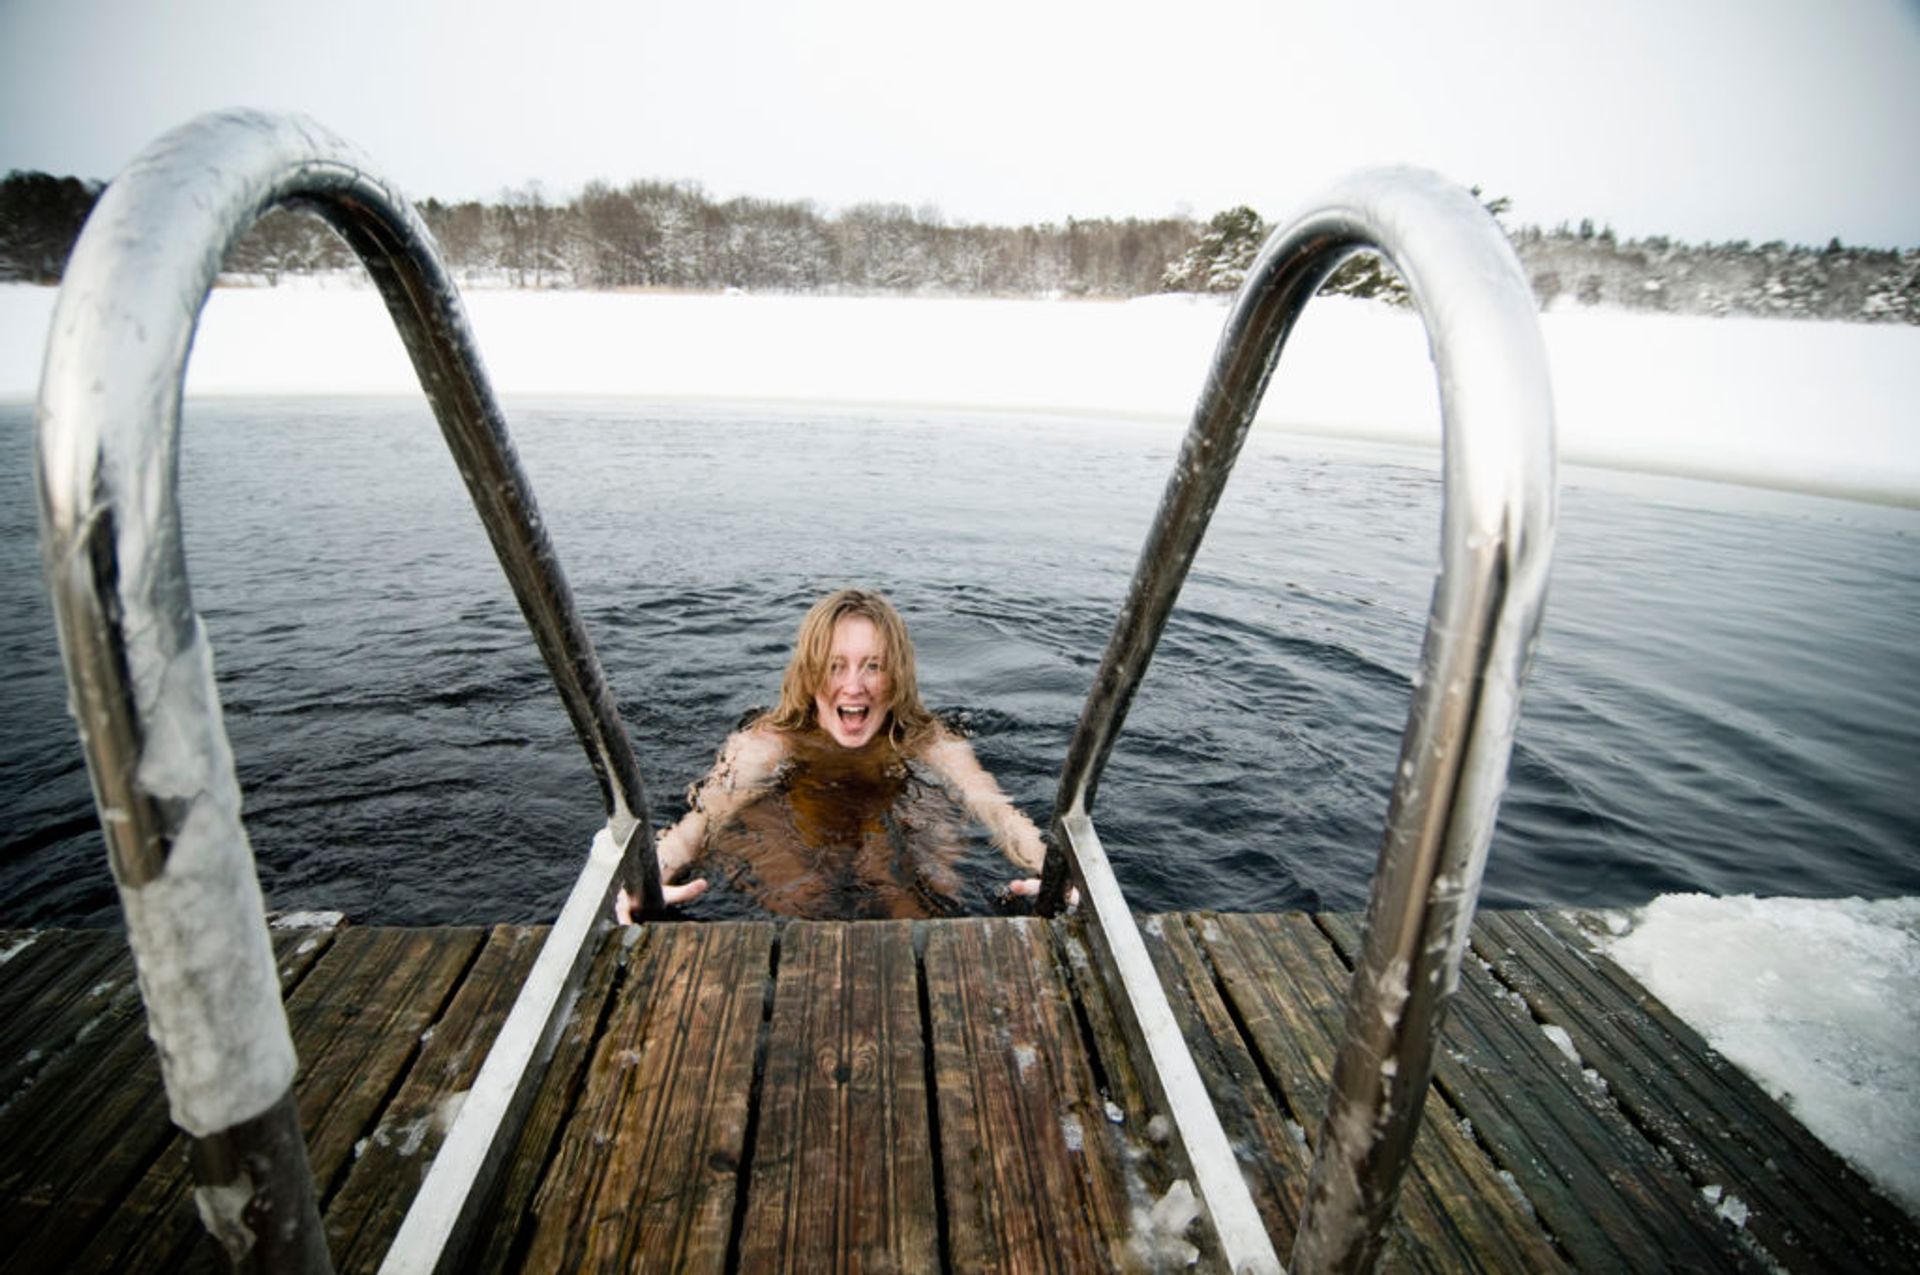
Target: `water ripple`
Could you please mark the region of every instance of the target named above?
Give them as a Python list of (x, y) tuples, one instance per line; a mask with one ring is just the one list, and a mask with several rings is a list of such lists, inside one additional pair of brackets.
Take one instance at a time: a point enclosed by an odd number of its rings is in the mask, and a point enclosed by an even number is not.
[[(825, 589), (856, 582), (887, 590), (914, 625), (926, 698), (965, 719), (980, 755), (1015, 801), (1041, 821), (1178, 441), (1167, 427), (1031, 419), (517, 405), (515, 435), (647, 776), (656, 821), (670, 820), (741, 714), (772, 701), (800, 613)], [(262, 881), (275, 907), (338, 907), (366, 923), (548, 920), (602, 819), (596, 785), (451, 465), (419, 403), (194, 402), (180, 463), (196, 601), (207, 619)], [(1493, 904), (1622, 904), (1668, 890), (1878, 895), (1920, 892), (1920, 805), (1911, 794), (1920, 756), (1920, 569), (1911, 514), (1669, 483), (1652, 493), (1576, 484), (1564, 492), (1553, 590), (1484, 888)], [(1130, 899), (1138, 908), (1359, 907), (1377, 854), (1436, 568), (1439, 485), (1425, 469), (1298, 456), (1257, 436), (1226, 495), (1102, 779), (1095, 816)], [(0, 648), (11, 677), (0, 713), (0, 924), (110, 924), (118, 914), (66, 705), (35, 545), (28, 410), (0, 406)], [(981, 840), (962, 859), (967, 906), (980, 910), (1008, 866)], [(739, 914), (744, 904), (717, 889), (707, 914)]]

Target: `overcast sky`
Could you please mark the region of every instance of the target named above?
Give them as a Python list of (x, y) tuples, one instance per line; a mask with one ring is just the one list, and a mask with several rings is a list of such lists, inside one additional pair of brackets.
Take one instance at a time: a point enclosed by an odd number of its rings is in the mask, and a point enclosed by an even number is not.
[(948, 219), (1011, 222), (1213, 211), (1244, 201), (1275, 220), (1341, 172), (1377, 162), (1416, 162), (1514, 200), (1511, 222), (1550, 225), (1589, 216), (1627, 235), (1920, 246), (1920, 0), (1490, 0), (1358, 3), (987, 0), (920, 5), (907, 0), (633, 0), (629, 3), (364, 0), (0, 0), (0, 166), (108, 178), (155, 134), (204, 110), (239, 105), (307, 112), (355, 142), (414, 197), (490, 197), (534, 179), (560, 197), (591, 179), (691, 178), (713, 194), (812, 199), (830, 210), (869, 200), (938, 207)]

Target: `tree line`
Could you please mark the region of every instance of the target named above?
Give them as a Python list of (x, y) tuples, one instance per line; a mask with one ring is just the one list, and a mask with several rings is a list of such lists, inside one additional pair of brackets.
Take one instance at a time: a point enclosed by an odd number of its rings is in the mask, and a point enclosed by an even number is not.
[[(693, 182), (635, 181), (619, 187), (595, 181), (569, 199), (550, 199), (537, 183), (506, 192), (495, 202), (423, 200), (418, 207), (454, 275), (465, 285), (545, 288), (774, 291), (799, 293), (1131, 297), (1166, 291), (1225, 292), (1237, 289), (1271, 227), (1251, 207), (1232, 208), (1202, 223), (1189, 217), (1092, 219), (1016, 227), (952, 223), (930, 208), (868, 203), (829, 214), (810, 202), (713, 198)], [(1542, 308), (1569, 303), (1661, 311), (1920, 323), (1920, 251), (1744, 243), (1691, 245), (1660, 238), (1624, 240), (1585, 221), (1577, 227), (1507, 229)], [(55, 283), (101, 186), (70, 177), (15, 171), (0, 182), (0, 279)], [(354, 269), (351, 252), (318, 218), (280, 209), (263, 217), (226, 258), (227, 281), (277, 284), (283, 277)], [(1344, 264), (1325, 290), (1405, 304), (1405, 289), (1375, 258), (1363, 255)], [(1506, 200), (1485, 201), (1497, 219), (1510, 211)]]
[[(1833, 238), (1823, 249), (1771, 241), (1757, 246), (1745, 241), (1692, 246), (1663, 237), (1621, 241), (1612, 230), (1584, 221), (1577, 226), (1505, 228), (1542, 310), (1568, 303), (1660, 312), (1920, 324), (1920, 249), (1894, 250), (1850, 247)], [(1214, 216), (1182, 257), (1169, 265), (1163, 285), (1175, 291), (1235, 291), (1270, 229), (1251, 209), (1237, 208)], [(1408, 304), (1407, 288), (1375, 255), (1350, 258), (1328, 280), (1321, 290)], [(1497, 221), (1509, 210), (1508, 200), (1496, 198), (1484, 202)]]

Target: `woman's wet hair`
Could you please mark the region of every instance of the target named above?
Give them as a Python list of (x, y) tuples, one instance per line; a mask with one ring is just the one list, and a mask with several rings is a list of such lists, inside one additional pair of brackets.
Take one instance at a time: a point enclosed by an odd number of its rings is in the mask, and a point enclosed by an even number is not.
[(857, 589), (842, 589), (817, 601), (803, 619), (783, 678), (778, 703), (762, 720), (777, 729), (796, 733), (817, 726), (815, 695), (825, 684), (835, 625), (844, 618), (860, 616), (873, 624), (881, 637), (888, 683), (888, 734), (896, 749), (910, 752), (938, 728), (938, 721), (922, 702), (918, 688), (913, 647), (903, 618), (883, 595)]

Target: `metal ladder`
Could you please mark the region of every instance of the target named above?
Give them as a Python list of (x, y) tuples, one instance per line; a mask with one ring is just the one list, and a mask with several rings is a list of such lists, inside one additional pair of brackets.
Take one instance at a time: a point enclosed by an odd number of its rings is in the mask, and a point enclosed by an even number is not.
[[(660, 889), (636, 757), (516, 456), (456, 292), (417, 213), (349, 144), (300, 117), (224, 111), (158, 138), (105, 191), (75, 248), (52, 320), (38, 409), (37, 455), (43, 550), (70, 690), (174, 1121), (187, 1134), (201, 1215), (241, 1268), (283, 1271), (331, 1268), (291, 1093), (295, 1063), (204, 631), (192, 603), (180, 532), (175, 473), (182, 383), (198, 318), (227, 250), (265, 211), (287, 204), (315, 210), (350, 242), (384, 298), (601, 786), (608, 821), (384, 1262), (387, 1272), (454, 1270), (494, 1175), (511, 1146), (619, 885), (659, 913)], [(1443, 559), (1310, 1195), (1292, 1257), (1296, 1270), (1365, 1269), (1377, 1252), (1428, 1083), (1433, 1034), (1458, 975), (1545, 590), (1553, 522), (1552, 405), (1530, 291), (1505, 238), (1466, 193), (1422, 172), (1388, 170), (1350, 180), (1268, 242), (1234, 309), (1063, 770), (1042, 904), (1057, 909), (1070, 876), (1086, 899), (1086, 923), (1145, 1075), (1171, 1118), (1224, 1256), (1235, 1271), (1280, 1269), (1106, 859), (1089, 813), (1098, 779), (1291, 326), (1320, 283), (1349, 253), (1374, 246), (1400, 270), (1426, 319), (1440, 379), (1446, 443)]]

